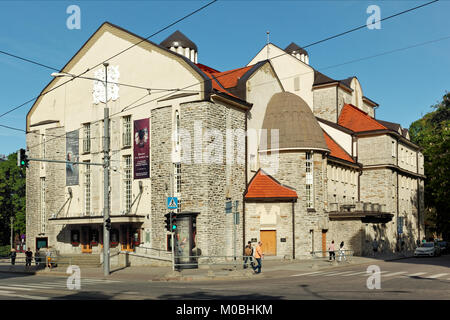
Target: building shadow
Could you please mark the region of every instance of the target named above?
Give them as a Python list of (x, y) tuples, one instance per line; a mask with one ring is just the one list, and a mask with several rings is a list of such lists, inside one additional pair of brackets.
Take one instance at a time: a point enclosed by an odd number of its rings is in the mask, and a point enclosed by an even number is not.
[(220, 295), (206, 292), (202, 291), (196, 291), (198, 292), (186, 293), (181, 292), (177, 294), (166, 294), (158, 296), (158, 299), (165, 300), (243, 300), (241, 301), (250, 300), (282, 300), (285, 298), (281, 296), (272, 295), (258, 294), (259, 293), (249, 294), (225, 295)]

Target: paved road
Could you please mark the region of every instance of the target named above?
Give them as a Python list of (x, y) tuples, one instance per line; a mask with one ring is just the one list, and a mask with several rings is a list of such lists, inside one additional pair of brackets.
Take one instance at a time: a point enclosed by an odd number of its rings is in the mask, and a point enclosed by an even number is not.
[(276, 277), (262, 277), (255, 275), (249, 280), (181, 282), (160, 282), (128, 280), (110, 280), (81, 278), (81, 290), (71, 290), (67, 288), (67, 278), (47, 275), (25, 275), (0, 273), (0, 299), (34, 299), (38, 300), (59, 299), (193, 299), (267, 299), (271, 300), (286, 299), (444, 299), (450, 299), (450, 255), (434, 258), (414, 258), (391, 261), (376, 261), (381, 273), (381, 289), (368, 290), (367, 285), (367, 269), (368, 265), (352, 265), (319, 271), (309, 271), (281, 270)]

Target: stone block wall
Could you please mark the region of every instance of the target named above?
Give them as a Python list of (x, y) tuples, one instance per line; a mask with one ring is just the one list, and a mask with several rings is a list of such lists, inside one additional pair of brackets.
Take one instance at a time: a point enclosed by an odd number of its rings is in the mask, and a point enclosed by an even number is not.
[[(246, 202), (245, 243), (254, 239), (261, 240), (260, 233), (261, 230), (272, 230), (276, 231), (276, 256), (279, 258), (292, 258), (293, 250), (293, 243), (292, 214), (292, 202), (273, 202), (269, 203), (265, 202)], [(285, 238), (285, 242), (281, 242), (281, 238)], [(264, 250), (264, 243), (263, 245), (263, 252)]]
[(364, 165), (389, 164), (396, 165), (396, 158), (392, 157), (392, 139), (387, 135), (377, 135), (379, 136), (363, 137), (359, 137), (357, 141), (358, 162), (362, 163)]
[(305, 192), (306, 186), (306, 167), (305, 163), (306, 157), (305, 152), (284, 152), (279, 154), (279, 170), (273, 175), (279, 182), (296, 190), (299, 198), (294, 206), (295, 214), (295, 251), (296, 259), (310, 258), (313, 244), (315, 252), (321, 250), (321, 231), (329, 229), (328, 216), (326, 212), (328, 204), (327, 199), (327, 188), (326, 169), (327, 163), (326, 158), (323, 158), (321, 153), (315, 152), (313, 156), (314, 194), (314, 209), (307, 209)]
[(337, 117), (336, 112), (336, 87), (332, 86), (334, 87), (318, 88), (313, 89), (313, 111), (314, 115), (318, 117), (329, 121), (336, 122)]
[(354, 255), (359, 256), (363, 253), (364, 239), (364, 227), (360, 219), (354, 219), (352, 220), (330, 220), (330, 227), (329, 231), (327, 235), (327, 241), (331, 242), (333, 239), (335, 242), (335, 248), (338, 249), (341, 242), (344, 241), (344, 250), (352, 250)]

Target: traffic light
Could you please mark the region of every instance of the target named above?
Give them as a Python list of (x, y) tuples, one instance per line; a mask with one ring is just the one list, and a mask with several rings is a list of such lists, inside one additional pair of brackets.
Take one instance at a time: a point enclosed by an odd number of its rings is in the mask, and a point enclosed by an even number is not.
[(171, 213), (168, 213), (164, 215), (166, 219), (165, 218), (166, 229), (167, 231), (171, 231)]
[(111, 219), (109, 218), (108, 217), (105, 221), (105, 226), (108, 231), (112, 230), (111, 229)]
[(172, 224), (171, 231), (174, 232), (175, 232), (177, 228), (176, 221), (176, 213), (172, 213), (172, 217), (171, 226)]
[(17, 153), (18, 162), (18, 166), (22, 168), (24, 167), (28, 167), (28, 162), (29, 162), (27, 154), (25, 149), (20, 149)]

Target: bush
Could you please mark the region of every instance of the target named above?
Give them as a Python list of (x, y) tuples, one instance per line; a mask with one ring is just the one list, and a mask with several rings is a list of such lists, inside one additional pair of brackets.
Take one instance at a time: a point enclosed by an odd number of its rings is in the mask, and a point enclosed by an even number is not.
[(5, 257), (9, 256), (11, 248), (10, 245), (3, 245), (5, 246), (0, 246), (0, 257)]

